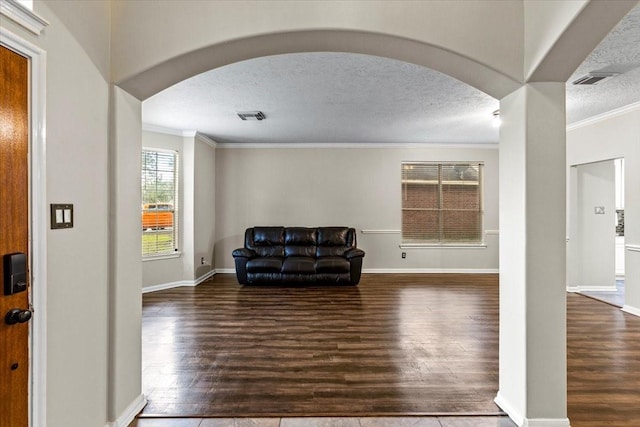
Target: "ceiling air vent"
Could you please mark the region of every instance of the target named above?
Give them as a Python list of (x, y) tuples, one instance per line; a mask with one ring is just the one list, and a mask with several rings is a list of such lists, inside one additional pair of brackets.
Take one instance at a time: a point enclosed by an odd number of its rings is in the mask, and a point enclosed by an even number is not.
[(594, 85), (604, 80), (615, 76), (619, 74), (614, 72), (591, 72), (584, 76), (583, 76), (572, 82), (573, 85)]
[(263, 112), (259, 111), (248, 111), (244, 112), (237, 112), (237, 115), (243, 120), (256, 120), (260, 121), (266, 119), (266, 117)]

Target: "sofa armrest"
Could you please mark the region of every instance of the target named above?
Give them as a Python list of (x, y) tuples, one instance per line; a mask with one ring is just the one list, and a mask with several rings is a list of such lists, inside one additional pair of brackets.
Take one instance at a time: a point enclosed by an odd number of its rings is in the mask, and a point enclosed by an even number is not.
[(233, 258), (254, 258), (256, 255), (255, 251), (245, 248), (237, 248), (239, 249), (235, 249), (232, 253)]
[(354, 248), (345, 252), (344, 256), (348, 259), (352, 259), (358, 257), (364, 257), (365, 253), (364, 251), (358, 248)]

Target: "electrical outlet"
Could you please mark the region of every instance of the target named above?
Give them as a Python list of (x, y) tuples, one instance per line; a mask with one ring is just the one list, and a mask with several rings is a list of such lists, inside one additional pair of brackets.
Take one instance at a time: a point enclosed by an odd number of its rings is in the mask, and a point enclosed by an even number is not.
[(402, 259), (405, 259), (406, 257), (406, 252), (402, 252), (401, 255)]
[(204, 263), (204, 257), (201, 257), (201, 265), (204, 265), (205, 261)]

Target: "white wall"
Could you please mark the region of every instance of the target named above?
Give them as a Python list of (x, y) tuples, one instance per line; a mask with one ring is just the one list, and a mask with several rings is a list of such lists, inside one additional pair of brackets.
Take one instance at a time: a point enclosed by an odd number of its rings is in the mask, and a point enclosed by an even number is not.
[[(183, 245), (183, 238), (184, 216), (181, 211), (184, 209), (184, 181), (183, 177), (184, 171), (183, 137), (169, 134), (144, 131), (142, 133), (142, 147), (177, 151), (179, 158), (179, 172), (180, 170), (178, 196), (179, 194), (178, 205), (180, 211), (178, 217), (179, 224), (178, 245), (179, 250), (182, 251)], [(150, 259), (142, 261), (142, 286), (144, 287), (175, 282), (180, 282), (184, 280), (184, 274), (183, 261), (181, 257), (166, 259)], [(139, 187), (139, 182), (131, 184)]]
[(625, 158), (625, 240), (627, 247), (625, 253), (625, 302), (626, 308), (640, 315), (640, 250), (640, 192), (634, 190), (640, 187), (640, 176), (637, 172), (640, 168), (640, 104), (635, 104), (594, 120), (587, 121), (571, 127), (567, 133), (567, 160), (568, 166), (619, 158)]
[(519, 425), (569, 426), (566, 411), (566, 326), (565, 254), (566, 216), (565, 159), (566, 155), (565, 83), (530, 83), (500, 101), (502, 124), (500, 131), (500, 306), (499, 391), (495, 401)]
[[(341, 225), (355, 227), (358, 231), (358, 246), (366, 251), (363, 268), (367, 270), (459, 271), (468, 270), (497, 272), (498, 264), (498, 170), (498, 149), (406, 148), (219, 148), (216, 152), (216, 231), (215, 270), (234, 268), (231, 250), (243, 246), (244, 229), (254, 225), (310, 226)], [(486, 236), (487, 247), (482, 249), (400, 249), (401, 209), (401, 190), (400, 177), (402, 161), (481, 161), (485, 163), (484, 177), (485, 229), (495, 232)], [(394, 234), (361, 234), (362, 230), (396, 230)], [(408, 253), (406, 259), (400, 258), (403, 251)]]
[[(212, 141), (197, 134), (195, 138), (194, 179), (194, 239), (193, 262), (195, 266), (195, 274), (193, 278), (197, 280), (211, 271), (214, 264), (215, 227), (215, 219), (216, 199), (215, 186), (216, 182), (215, 173), (216, 152)], [(204, 262), (200, 261), (204, 258)]]
[(128, 410), (135, 411), (141, 409), (144, 402), (141, 388), (141, 329), (142, 301), (141, 294), (142, 268), (140, 260), (141, 248), (140, 232), (141, 228), (140, 208), (141, 202), (141, 194), (139, 185), (141, 165), (141, 102), (115, 85), (112, 89), (111, 105), (112, 111), (112, 128), (110, 140), (110, 222), (109, 226), (110, 242), (109, 267), (109, 383), (108, 420), (115, 420)]
[[(486, 89), (501, 87), (499, 95), (505, 95), (502, 79), (509, 80), (509, 86), (522, 78), (523, 3), (517, 1), (509, 2), (490, 0), (457, 2), (445, 1), (414, 2), (410, 1), (379, 2), (335, 1), (292, 2), (288, 1), (217, 1), (213, 2), (168, 0), (161, 2), (121, 1), (114, 2), (113, 23), (120, 30), (114, 33), (112, 63), (114, 81), (133, 91), (141, 96), (149, 96), (183, 79), (212, 68), (252, 57), (302, 50), (344, 51), (384, 55), (429, 66)], [(325, 31), (329, 29), (345, 29), (349, 33), (324, 37), (310, 34), (277, 38), (277, 34), (306, 30)], [(250, 42), (226, 51), (223, 44), (251, 38), (259, 34), (270, 35), (255, 43)], [(154, 76), (131, 84), (127, 80), (143, 72), (151, 72)], [(363, 37), (373, 34), (380, 35), (374, 42), (361, 43)], [(222, 48), (214, 54), (204, 51), (217, 43)], [(197, 54), (188, 62), (177, 57), (191, 53)], [(451, 31), (452, 22), (465, 31)], [(170, 31), (158, 22), (172, 24)], [(402, 41), (393, 40), (388, 36), (398, 36)], [(152, 86), (162, 81), (159, 87)]]
[(524, 30), (524, 44), (525, 48), (524, 53), (524, 71), (527, 76), (531, 75), (536, 68), (543, 60), (546, 54), (550, 51), (554, 44), (566, 28), (567, 23), (572, 21), (589, 0), (569, 1), (530, 1), (523, 2), (525, 23)]
[[(47, 351), (47, 427), (102, 427), (110, 420), (109, 411), (117, 411), (130, 391), (127, 384), (121, 398), (118, 382), (109, 394), (110, 357), (109, 334), (125, 327), (140, 328), (138, 312), (127, 305), (110, 315), (108, 257), (109, 225), (109, 79), (111, 68), (124, 79), (182, 53), (220, 41), (274, 31), (336, 27), (393, 34), (416, 38), (459, 53), (506, 74), (522, 75), (522, 5), (518, 2), (422, 2), (402, 11), (385, 2), (373, 14), (369, 3), (352, 2), (331, 10), (332, 2), (282, 2), (283, 8), (268, 9), (270, 5), (230, 2), (193, 2), (185, 9), (185, 2), (176, 2), (165, 8), (151, 2), (113, 2), (114, 15), (109, 1), (35, 1), (35, 11), (51, 23), (38, 37), (3, 18), (0, 25), (47, 51), (46, 124), (47, 199), (49, 203), (71, 202), (75, 207), (74, 229), (47, 231), (48, 344)], [(330, 203), (323, 207), (301, 188), (286, 196), (295, 210), (247, 211), (247, 193), (269, 207), (270, 200), (259, 200), (259, 189), (273, 186), (261, 178), (278, 167), (276, 177), (288, 190), (293, 185), (285, 179), (289, 165), (272, 152), (255, 150), (243, 160), (237, 150), (220, 150), (216, 165), (231, 163), (255, 180), (235, 183), (220, 180), (237, 175), (228, 167), (216, 175), (216, 189), (221, 191), (215, 211), (225, 216), (215, 220), (218, 232), (216, 263), (230, 267), (230, 250), (241, 243), (241, 231), (259, 220), (316, 224), (322, 220), (378, 229), (399, 227), (399, 203), (393, 208), (394, 191), (399, 201), (399, 164), (400, 160), (430, 160), (460, 160), (467, 151), (451, 150), (342, 150), (286, 152), (282, 158), (306, 159), (324, 175), (338, 164), (352, 182), (333, 176), (318, 194), (327, 202), (345, 201), (339, 196), (329, 198), (328, 188), (348, 191), (348, 204)], [(640, 188), (640, 117), (637, 110), (625, 117), (570, 132), (570, 153), (577, 164), (617, 157), (627, 158), (627, 189)], [(358, 236), (368, 253), (364, 266), (388, 259), (392, 267), (417, 266), (496, 268), (496, 237), (487, 236), (489, 249), (464, 252), (428, 251), (412, 253), (401, 263), (395, 235)], [(497, 210), (490, 212), (488, 207), (497, 203), (497, 175), (490, 163), (497, 165), (496, 152), (486, 151), (468, 160), (486, 160), (487, 168), (487, 199), (487, 229), (497, 229)], [(627, 299), (637, 308), (640, 304), (640, 252), (627, 250)], [(640, 192), (627, 192), (627, 236), (629, 244), (640, 246)], [(471, 82), (476, 70), (451, 60), (447, 66)], [(140, 205), (134, 202), (118, 207), (132, 215), (122, 223), (127, 227), (139, 213)], [(133, 285), (130, 289), (118, 288), (119, 298), (134, 297), (140, 289)], [(123, 352), (121, 361), (130, 365), (140, 360), (135, 348), (129, 357)], [(466, 31), (451, 32), (451, 21)], [(267, 8), (268, 18), (257, 9), (258, 5)], [(322, 177), (311, 181), (314, 192)], [(239, 57), (252, 55), (249, 50), (238, 53)], [(416, 51), (402, 44), (402, 52)], [(305, 206), (304, 216), (299, 215), (299, 205)], [(125, 173), (138, 172), (130, 165)], [(272, 162), (261, 162), (262, 154)], [(223, 59), (232, 62), (232, 53)]]
[[(527, 272), (526, 263), (526, 248), (521, 244), (527, 240), (526, 218), (522, 217), (521, 212), (525, 212), (527, 207), (526, 196), (526, 183), (520, 178), (526, 169), (526, 147), (519, 143), (506, 144), (501, 141), (523, 141), (526, 137), (526, 123), (518, 119), (526, 114), (524, 102), (526, 95), (523, 89), (501, 100), (501, 121), (500, 134), (501, 144), (499, 152), (500, 158), (510, 160), (502, 163), (500, 170), (500, 198), (509, 201), (500, 207), (501, 212), (499, 224), (503, 230), (509, 230), (507, 234), (500, 235), (501, 242), (500, 252), (506, 258), (500, 262), (500, 275), (509, 279), (500, 281), (500, 303), (499, 331), (500, 335), (499, 358), (499, 368), (504, 371), (499, 375), (499, 397), (508, 396), (509, 405), (522, 414), (526, 411), (527, 402), (526, 383), (527, 356), (526, 287)], [(501, 409), (506, 410), (505, 405), (501, 404)], [(508, 177), (517, 177), (520, 179), (512, 179)]]
[[(180, 257), (165, 259), (147, 259), (143, 261), (143, 287), (148, 289), (166, 284), (185, 285), (192, 285), (204, 276), (211, 274), (213, 262), (215, 223), (215, 143), (204, 136), (181, 136), (158, 132), (142, 131), (142, 147), (177, 151), (179, 155), (179, 241)], [(200, 261), (204, 257), (204, 264)]]
[[(577, 245), (571, 245), (577, 250), (578, 276), (576, 285), (581, 290), (615, 290), (615, 172), (613, 160), (605, 161), (576, 166), (577, 172), (577, 188), (570, 189), (577, 192), (577, 209), (573, 212), (568, 215), (577, 222)], [(604, 207), (604, 214), (595, 214), (595, 207)]]
[[(47, 278), (47, 338), (46, 369), (47, 427), (87, 426), (102, 427), (108, 420), (108, 343), (109, 315), (108, 264), (109, 184), (108, 180), (109, 84), (108, 80), (110, 7), (106, 1), (75, 2), (72, 11), (62, 2), (45, 3), (38, 1), (34, 4), (35, 12), (48, 20), (49, 25), (40, 36), (33, 35), (4, 17), (0, 18), (0, 26), (45, 50), (47, 54), (46, 71), (46, 179), (47, 203), (74, 203), (74, 225), (73, 229), (47, 230)], [(67, 26), (66, 22), (77, 22), (80, 18), (92, 31)]]

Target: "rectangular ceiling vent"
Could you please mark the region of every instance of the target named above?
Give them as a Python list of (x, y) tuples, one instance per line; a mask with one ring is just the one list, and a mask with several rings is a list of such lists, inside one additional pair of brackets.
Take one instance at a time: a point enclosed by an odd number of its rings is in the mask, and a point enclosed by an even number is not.
[(572, 82), (573, 85), (594, 85), (604, 80), (615, 76), (620, 73), (608, 72), (591, 72), (584, 76), (583, 76)]
[(260, 121), (265, 119), (266, 117), (263, 112), (259, 111), (248, 111), (244, 112), (237, 112), (237, 115), (243, 120), (256, 120)]

